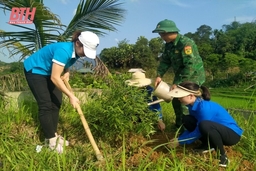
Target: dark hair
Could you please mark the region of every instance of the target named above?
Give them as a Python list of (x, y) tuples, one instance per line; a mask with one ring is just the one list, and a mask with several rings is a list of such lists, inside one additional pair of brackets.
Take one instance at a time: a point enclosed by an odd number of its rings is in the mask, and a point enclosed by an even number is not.
[(78, 30), (79, 31), (75, 31), (72, 36), (72, 42), (74, 42), (78, 41), (79, 46), (82, 47), (83, 45), (79, 40), (78, 38), (81, 34), (82, 31)]
[(202, 91), (201, 93), (203, 94), (201, 95), (203, 99), (209, 101), (211, 97), (210, 92), (208, 88), (204, 86), (200, 86), (197, 84), (193, 82), (188, 81), (184, 81), (186, 82), (183, 82), (180, 84), (179, 85), (187, 89), (195, 91), (200, 91), (200, 87)]

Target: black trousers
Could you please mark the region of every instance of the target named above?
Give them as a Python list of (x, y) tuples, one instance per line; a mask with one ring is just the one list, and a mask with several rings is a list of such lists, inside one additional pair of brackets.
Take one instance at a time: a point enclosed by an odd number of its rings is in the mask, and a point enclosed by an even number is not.
[(57, 127), (59, 119), (59, 111), (61, 106), (62, 100), (62, 92), (56, 87), (52, 81), (51, 82), (50, 76), (47, 76), (36, 74), (31, 73), (24, 70), (25, 76), (30, 89), (36, 100), (38, 105), (38, 113), (39, 121), (43, 131), (45, 138), (49, 139), (55, 137), (55, 133), (57, 132)]
[[(240, 136), (235, 132), (231, 129), (218, 123), (207, 120), (206, 120), (199, 122), (199, 130), (202, 136), (200, 139), (203, 143), (208, 144), (209, 141), (210, 146), (214, 148), (219, 150), (221, 155), (225, 155), (225, 151), (223, 145), (230, 146), (237, 144), (240, 140), (241, 136)], [(190, 115), (184, 115), (183, 118), (183, 124), (186, 129), (191, 132), (196, 128), (197, 124), (197, 119), (194, 117)]]

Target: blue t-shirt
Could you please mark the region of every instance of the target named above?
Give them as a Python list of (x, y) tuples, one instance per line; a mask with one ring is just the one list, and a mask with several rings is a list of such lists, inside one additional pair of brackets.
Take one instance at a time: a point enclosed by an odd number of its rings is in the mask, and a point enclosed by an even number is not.
[(220, 105), (216, 103), (211, 101), (207, 101), (200, 98), (197, 98), (193, 106), (189, 105), (187, 105), (189, 110), (189, 114), (193, 116), (198, 120), (197, 125), (194, 131), (190, 132), (186, 130), (182, 135), (180, 135), (178, 139), (180, 144), (189, 144), (201, 137), (201, 134), (198, 126), (200, 122), (206, 120), (218, 123), (231, 129), (235, 132), (240, 136), (242, 135), (243, 131), (237, 124), (235, 120), (233, 118), (227, 111), (227, 110)]
[[(148, 93), (148, 98), (147, 102), (149, 103), (157, 100), (159, 99), (155, 96), (152, 96), (153, 91), (154, 91), (153, 87), (152, 87), (148, 85), (147, 87), (146, 85), (146, 89)], [(161, 118), (163, 117), (161, 107), (159, 103), (151, 105), (149, 107), (150, 111), (151, 110), (158, 113), (159, 119), (163, 119)]]
[(73, 65), (79, 57), (75, 56), (75, 51), (73, 46), (73, 42), (59, 42), (57, 43), (53, 43), (48, 45), (44, 47), (27, 58), (24, 62), (24, 67), (26, 71), (32, 71), (32, 73), (43, 75), (51, 75), (52, 67), (53, 63), (56, 63), (62, 66), (66, 69)]

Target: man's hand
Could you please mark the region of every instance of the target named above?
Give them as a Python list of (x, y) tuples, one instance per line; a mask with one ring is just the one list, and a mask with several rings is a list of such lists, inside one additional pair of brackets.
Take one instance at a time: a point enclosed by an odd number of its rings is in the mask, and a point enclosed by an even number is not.
[(177, 86), (176, 84), (175, 84), (174, 83), (171, 87), (170, 91), (178, 87)]
[(161, 81), (162, 81), (161, 77), (157, 77), (155, 81), (155, 86), (156, 88)]
[(179, 144), (178, 138), (172, 138), (174, 139), (170, 140), (170, 144), (168, 146), (171, 148), (175, 148), (180, 145)]

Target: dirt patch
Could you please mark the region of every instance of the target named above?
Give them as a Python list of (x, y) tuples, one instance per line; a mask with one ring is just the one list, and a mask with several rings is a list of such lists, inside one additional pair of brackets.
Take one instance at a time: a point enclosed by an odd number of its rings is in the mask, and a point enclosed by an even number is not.
[[(192, 149), (200, 143), (196, 142), (190, 145), (180, 146), (175, 149), (169, 149), (166, 145), (168, 142), (169, 137), (173, 137), (176, 135), (173, 133), (166, 133), (158, 132), (150, 137), (150, 140), (138, 135), (133, 136), (129, 139), (126, 151), (127, 151), (126, 157), (126, 163), (128, 167), (140, 167), (141, 161), (145, 161), (156, 162), (160, 158), (167, 157), (171, 160), (175, 161), (177, 158), (184, 163), (189, 170), (208, 170), (204, 167), (221, 170), (226, 170), (218, 167), (217, 153), (213, 152), (210, 154), (198, 154)], [(238, 166), (237, 171), (253, 170), (255, 164), (251, 161), (243, 160), (243, 155), (239, 152), (235, 151), (232, 147), (225, 147), (227, 155), (231, 161), (235, 161), (240, 160), (240, 164)]]

